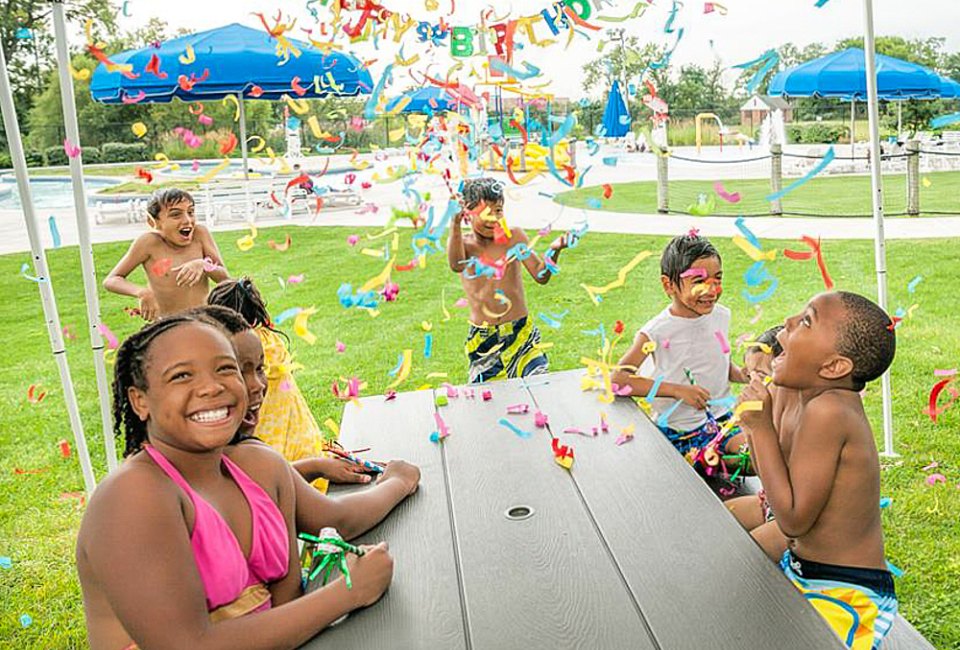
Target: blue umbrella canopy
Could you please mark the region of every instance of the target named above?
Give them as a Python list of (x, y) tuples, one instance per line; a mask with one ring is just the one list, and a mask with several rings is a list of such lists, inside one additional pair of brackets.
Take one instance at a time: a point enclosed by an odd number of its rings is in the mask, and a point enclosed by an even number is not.
[(399, 113), (435, 113), (447, 111), (455, 111), (463, 104), (448, 93), (445, 89), (433, 86), (428, 86), (407, 92), (389, 101), (386, 107), (387, 113), (392, 112), (409, 97), (409, 101), (400, 109)]
[[(848, 100), (866, 100), (866, 62), (864, 50), (857, 48), (851, 48), (815, 59), (776, 74), (770, 82), (768, 94), (782, 96), (840, 98)], [(883, 99), (938, 98), (941, 93), (941, 81), (938, 75), (922, 66), (888, 56), (877, 54), (878, 98)]]
[(625, 136), (630, 131), (630, 116), (623, 98), (619, 82), (615, 80), (610, 91), (602, 122), (605, 132), (605, 137), (613, 137), (617, 138)]
[[(265, 31), (234, 23), (222, 27), (169, 40), (156, 47), (151, 46), (114, 55), (110, 59), (114, 64), (132, 66), (131, 73), (110, 72), (102, 62), (92, 76), (90, 88), (94, 100), (109, 104), (137, 101), (164, 103), (176, 97), (184, 101), (213, 100), (240, 93), (244, 98), (275, 100), (286, 94), (294, 98), (317, 98), (329, 96), (350, 96), (370, 93), (373, 85), (369, 72), (355, 56), (336, 51), (326, 54), (309, 44), (290, 38), (287, 42), (301, 52), (298, 57), (291, 53), (285, 64), (278, 52), (278, 40)], [(293, 85), (298, 76), (297, 82), (302, 94)]]
[(946, 77), (940, 77), (941, 81), (941, 98), (948, 99), (960, 98), (960, 83), (953, 79)]

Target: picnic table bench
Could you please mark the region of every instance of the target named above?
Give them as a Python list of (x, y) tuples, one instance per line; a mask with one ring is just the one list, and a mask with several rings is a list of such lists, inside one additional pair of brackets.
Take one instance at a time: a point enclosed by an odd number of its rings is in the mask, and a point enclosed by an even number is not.
[[(371, 447), (372, 459), (403, 458), (421, 467), (420, 489), (359, 543), (388, 542), (395, 561), (394, 580), (383, 600), (318, 635), (302, 648), (519, 648), (775, 648), (779, 650), (843, 648), (839, 640), (646, 417), (629, 399), (602, 404), (597, 393), (581, 391), (581, 369), (472, 387), (476, 397), (468, 398), (462, 390), (444, 406), (436, 406), (434, 392), (427, 390), (399, 394), (393, 401), (376, 395), (346, 406), (340, 436), (346, 447)], [(931, 648), (905, 621), (898, 622), (885, 649)], [(575, 449), (575, 462), (570, 472), (555, 463), (550, 436)], [(592, 437), (561, 433), (568, 427), (591, 431), (603, 412), (610, 430)], [(428, 441), (436, 427), (435, 412), (441, 415), (452, 434), (439, 444)], [(614, 442), (622, 428), (634, 425), (634, 440), (618, 447)], [(529, 414), (507, 415), (507, 405), (529, 404)], [(499, 423), (504, 417), (530, 436), (521, 437)], [(548, 428), (534, 427), (535, 411), (548, 415)], [(481, 399), (482, 388), (493, 392), (490, 401)]]

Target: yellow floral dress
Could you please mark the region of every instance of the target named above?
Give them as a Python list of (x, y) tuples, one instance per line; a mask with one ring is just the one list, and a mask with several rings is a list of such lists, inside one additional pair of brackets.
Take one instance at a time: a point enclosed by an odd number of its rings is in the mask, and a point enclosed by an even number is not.
[[(281, 336), (275, 332), (264, 327), (256, 327), (255, 331), (259, 337), (263, 346), (268, 387), (259, 414), (259, 421), (255, 431), (256, 436), (279, 452), (289, 462), (324, 456), (325, 441), (319, 426), (298, 387), (292, 373), (294, 366), (292, 359)], [(327, 479), (318, 479), (312, 484), (325, 493), (328, 485)]]

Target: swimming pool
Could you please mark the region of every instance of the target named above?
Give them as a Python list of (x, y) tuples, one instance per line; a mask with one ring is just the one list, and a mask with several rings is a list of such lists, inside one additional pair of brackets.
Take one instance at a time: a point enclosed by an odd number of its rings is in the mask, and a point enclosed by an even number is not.
[[(72, 186), (70, 177), (30, 177), (30, 188), (35, 208), (44, 209), (72, 208), (74, 204), (73, 199)], [(21, 208), (20, 198), (13, 173), (0, 175), (0, 209), (17, 209)], [(88, 204), (92, 205), (99, 201), (111, 200), (111, 197), (98, 197), (94, 194), (101, 189), (115, 186), (123, 182), (121, 179), (87, 176), (84, 180), (87, 193)]]

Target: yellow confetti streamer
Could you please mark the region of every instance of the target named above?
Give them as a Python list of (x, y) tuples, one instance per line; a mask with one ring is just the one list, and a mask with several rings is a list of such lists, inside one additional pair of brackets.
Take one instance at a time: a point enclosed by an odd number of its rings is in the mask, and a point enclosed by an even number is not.
[(142, 122), (136, 122), (131, 125), (131, 129), (134, 134), (137, 138), (142, 138), (147, 132), (147, 126)]
[(256, 135), (252, 135), (247, 138), (248, 145), (251, 141), (258, 140), (259, 142), (256, 146), (250, 149), (250, 153), (258, 153), (266, 147), (266, 143), (265, 139), (261, 137)]
[(595, 305), (599, 305), (598, 295), (602, 295), (615, 288), (624, 286), (627, 274), (631, 271), (641, 262), (653, 254), (649, 251), (643, 251), (636, 256), (618, 272), (617, 280), (614, 281), (602, 287), (598, 287), (584, 284), (579, 285), (585, 289)]
[(506, 307), (502, 311), (498, 313), (491, 310), (485, 305), (482, 306), (482, 310), (485, 316), (495, 319), (499, 319), (507, 314), (512, 308), (512, 303), (511, 299), (501, 292), (498, 292), (495, 299)]
[(398, 227), (393, 226), (379, 233), (373, 235), (367, 234), (366, 238), (371, 241), (385, 237), (395, 233), (398, 231)]
[(405, 126), (401, 126), (395, 129), (391, 129), (389, 132), (389, 140), (392, 142), (402, 139), (405, 136), (406, 132)]
[(210, 181), (222, 171), (226, 169), (230, 164), (229, 158), (225, 158), (223, 161), (214, 167), (206, 174), (196, 179), (196, 183), (206, 183)]
[(400, 100), (394, 107), (394, 108), (387, 112), (387, 115), (393, 116), (398, 114), (410, 103), (411, 99), (409, 96), (403, 96)]
[(643, 354), (648, 355), (655, 351), (657, 347), (656, 342), (651, 340), (644, 343), (641, 349)]
[(427, 379), (444, 379), (448, 378), (448, 373), (444, 372), (432, 372), (427, 375)]
[(450, 313), (445, 305), (445, 289), (442, 289), (441, 298), (441, 305), (442, 311), (444, 315), (442, 322), (448, 322), (452, 318)]
[(283, 98), (291, 109), (298, 115), (302, 115), (309, 111), (309, 106), (306, 100), (300, 99), (295, 100), (288, 95), (283, 95)]
[(160, 163), (153, 166), (154, 169), (162, 169), (172, 164), (166, 153), (159, 152), (154, 155), (154, 159)]
[(182, 64), (187, 65), (192, 64), (196, 60), (194, 48), (190, 45), (187, 45), (185, 53), (179, 56), (178, 59)]
[(512, 233), (506, 221), (505, 217), (501, 217), (499, 221), (501, 227), (505, 235), (508, 239), (512, 239)]
[(332, 418), (328, 418), (324, 421), (324, 425), (333, 433), (333, 439), (338, 439), (340, 435), (340, 427)]
[(324, 134), (315, 115), (313, 115), (308, 118), (307, 123), (310, 128), (312, 133), (315, 138), (321, 138)]
[(233, 120), (235, 122), (239, 122), (240, 118), (240, 105), (238, 100), (235, 95), (226, 95), (222, 100), (222, 105), (226, 106), (227, 104), (232, 102), (235, 108), (235, 112)]
[(301, 311), (296, 315), (294, 323), (294, 333), (312, 346), (316, 341), (316, 336), (307, 328), (307, 321), (309, 317), (317, 312), (315, 306)]
[(396, 379), (387, 388), (387, 391), (395, 388), (405, 381), (408, 377), (410, 373), (412, 365), (412, 349), (405, 349), (403, 352), (403, 357), (402, 364)]
[(424, 332), (428, 332), (432, 330), (433, 326), (431, 322), (425, 320), (421, 322), (421, 328)]
[(754, 341), (744, 343), (744, 348), (750, 348), (755, 347), (759, 348), (761, 352), (768, 355), (772, 354), (772, 348), (768, 345), (761, 342)]
[(757, 248), (741, 235), (735, 235), (732, 239), (734, 244), (741, 248), (753, 261), (760, 261), (764, 260), (773, 261), (776, 256), (776, 250), (772, 250), (764, 252)]
[(91, 73), (89, 69), (85, 68), (76, 69), (68, 64), (71, 75), (75, 80), (84, 81), (90, 78)]
[(360, 288), (360, 293), (369, 291), (375, 288), (384, 286), (389, 279), (392, 271), (392, 266), (395, 258), (391, 258), (387, 263), (382, 272), (369, 280)]
[(254, 246), (255, 240), (258, 234), (257, 228), (252, 224), (250, 224), (251, 233), (237, 240), (236, 243), (238, 249), (245, 252), (249, 250)]

